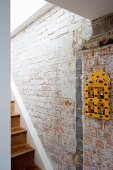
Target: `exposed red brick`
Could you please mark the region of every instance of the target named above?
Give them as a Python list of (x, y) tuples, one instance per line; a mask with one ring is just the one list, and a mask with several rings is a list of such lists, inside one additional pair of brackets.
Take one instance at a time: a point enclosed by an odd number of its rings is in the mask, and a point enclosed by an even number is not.
[(90, 168), (91, 163), (88, 159), (84, 159), (84, 165), (86, 168)]
[(69, 100), (65, 100), (64, 103), (66, 106), (71, 106), (72, 104), (73, 103)]

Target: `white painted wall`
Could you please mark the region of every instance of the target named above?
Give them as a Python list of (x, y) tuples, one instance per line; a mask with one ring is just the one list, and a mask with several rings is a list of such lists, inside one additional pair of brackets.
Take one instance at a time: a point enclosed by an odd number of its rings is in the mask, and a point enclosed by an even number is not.
[(13, 0), (9, 1), (11, 2), (11, 26), (10, 24), (11, 28), (11, 32), (15, 29), (26, 20), (30, 17), (36, 12), (43, 6), (47, 3), (46, 1), (42, 0)]
[[(17, 24), (14, 30), (13, 24), (13, 20), (12, 22), (11, 37), (12, 37), (18, 33), (22, 30), (26, 28), (25, 27), (29, 26), (31, 23), (40, 17), (45, 13), (50, 10), (50, 9), (54, 7), (54, 5), (50, 3), (47, 3), (44, 5), (33, 14), (34, 15), (29, 16), (29, 18), (25, 19), (25, 17), (23, 21), (25, 22), (20, 21), (22, 22), (20, 22), (18, 23), (18, 27)], [(19, 24), (20, 23), (20, 26)]]
[(8, 0), (0, 0), (0, 170), (9, 170), (11, 169), (10, 164), (10, 22), (9, 24), (10, 18), (10, 1)]

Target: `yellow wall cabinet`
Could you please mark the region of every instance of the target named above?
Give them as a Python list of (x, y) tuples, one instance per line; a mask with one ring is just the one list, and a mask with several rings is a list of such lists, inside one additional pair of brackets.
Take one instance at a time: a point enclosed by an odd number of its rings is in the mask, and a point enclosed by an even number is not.
[(101, 70), (97, 71), (96, 71), (93, 73), (92, 74), (87, 81), (85, 87), (85, 116), (90, 117), (101, 119), (107, 120), (111, 119), (110, 106), (110, 81), (106, 73)]

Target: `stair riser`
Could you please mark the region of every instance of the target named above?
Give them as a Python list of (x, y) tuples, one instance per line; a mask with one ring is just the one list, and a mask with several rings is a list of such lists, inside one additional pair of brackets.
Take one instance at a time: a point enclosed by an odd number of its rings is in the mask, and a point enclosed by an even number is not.
[(31, 152), (23, 154), (23, 155), (18, 156), (11, 159), (11, 170), (21, 170), (21, 169), (32, 165), (34, 161), (34, 151), (31, 151)]
[(38, 168), (34, 163), (34, 149), (28, 144), (27, 143), (27, 132), (24, 128), (20, 127), (20, 114), (16, 112), (15, 113), (16, 107), (15, 102), (13, 99), (11, 102), (11, 158), (11, 170), (33, 170), (37, 169), (38, 170)]
[(15, 102), (11, 102), (11, 114), (15, 112)]
[(20, 126), (20, 116), (14, 116), (16, 117), (11, 117), (11, 128), (17, 127)]
[(27, 142), (26, 137), (26, 132), (21, 132), (23, 133), (19, 133), (17, 134), (11, 135), (11, 146), (21, 145), (26, 143)]

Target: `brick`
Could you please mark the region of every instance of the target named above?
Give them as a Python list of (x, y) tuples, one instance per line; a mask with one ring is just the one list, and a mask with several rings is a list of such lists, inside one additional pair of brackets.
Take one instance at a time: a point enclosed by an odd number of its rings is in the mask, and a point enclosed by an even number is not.
[[(90, 165), (90, 169), (98, 169), (107, 170), (112, 169), (113, 165), (113, 164), (110, 158), (112, 157), (113, 148), (112, 137), (112, 129), (113, 131), (112, 121), (100, 121), (97, 119), (86, 118), (85, 120), (84, 118), (84, 127), (85, 125), (84, 132), (84, 151), (83, 149), (84, 155), (84, 159), (85, 157), (89, 158), (91, 155)], [(107, 48), (108, 47), (101, 49), (95, 51), (97, 51), (94, 56), (91, 57), (91, 58), (87, 55), (85, 56), (83, 65), (84, 65), (86, 69), (84, 72), (84, 74), (89, 72), (90, 74), (89, 70), (90, 66), (88, 62), (90, 61), (92, 63), (97, 55), (98, 59), (99, 57), (98, 63), (94, 65), (93, 69), (96, 70), (101, 68), (102, 67), (102, 63), (104, 63), (105, 70), (108, 75), (111, 76), (112, 72), (111, 66), (113, 63), (107, 51), (108, 51), (109, 47)], [(89, 154), (87, 155), (85, 151), (90, 151), (90, 153), (92, 149), (90, 148), (95, 148), (95, 152), (92, 152), (92, 154)], [(112, 94), (113, 91), (111, 91), (111, 101), (113, 101)], [(85, 165), (84, 163), (84, 167), (87, 168)], [(111, 79), (111, 84), (113, 80)], [(86, 79), (84, 76), (84, 80)], [(110, 163), (108, 163), (109, 161), (110, 159)], [(87, 74), (87, 78), (88, 76), (88, 74)], [(113, 54), (112, 57), (113, 59)], [(105, 130), (104, 128), (105, 125)], [(107, 167), (106, 165), (107, 162)], [(110, 63), (109, 61), (110, 59)], [(109, 164), (109, 168), (108, 166)], [(112, 105), (111, 106), (112, 108)]]
[[(99, 121), (89, 118), (85, 119), (82, 115), (83, 111), (82, 88), (82, 84), (93, 70), (101, 68), (105, 68), (105, 71), (110, 75), (111, 81), (111, 86), (113, 83), (113, 53), (112, 47), (106, 51), (106, 49), (93, 55), (90, 53), (82, 58), (81, 52), (79, 56), (78, 51), (82, 51), (83, 46), (90, 48), (98, 48), (98, 40), (95, 36), (102, 33), (106, 33), (106, 31), (110, 31), (113, 27), (112, 16), (103, 17), (91, 22), (92, 21), (72, 13), (59, 7), (55, 7), (36, 20), (11, 39), (11, 72), (17, 87), (30, 117), (48, 156), (51, 160), (55, 170), (98, 170), (106, 170), (113, 169), (112, 157), (113, 147), (113, 125), (112, 121), (105, 124), (105, 131), (103, 130), (103, 126)], [(77, 150), (81, 156), (81, 166), (76, 168), (74, 164), (72, 155), (76, 153)], [(111, 94), (111, 103), (113, 103), (113, 94)], [(93, 35), (93, 41), (88, 41)], [(82, 61), (84, 66), (82, 69)], [(100, 148), (96, 151), (96, 147)], [(95, 152), (92, 151), (95, 147)]]

